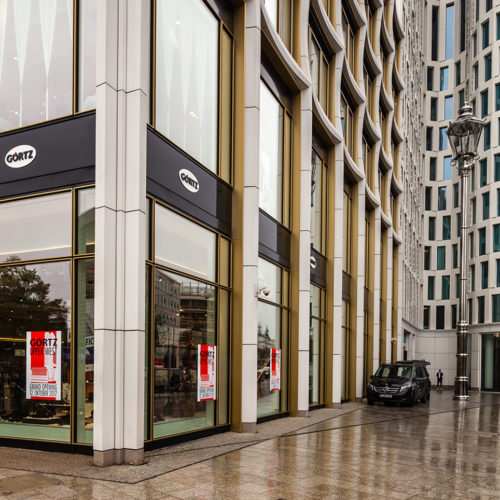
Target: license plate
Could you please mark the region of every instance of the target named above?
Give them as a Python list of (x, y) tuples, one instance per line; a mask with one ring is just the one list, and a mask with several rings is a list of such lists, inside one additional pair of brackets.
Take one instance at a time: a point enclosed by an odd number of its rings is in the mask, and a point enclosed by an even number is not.
[(383, 398), (392, 398), (392, 395), (390, 394), (380, 394), (380, 397)]

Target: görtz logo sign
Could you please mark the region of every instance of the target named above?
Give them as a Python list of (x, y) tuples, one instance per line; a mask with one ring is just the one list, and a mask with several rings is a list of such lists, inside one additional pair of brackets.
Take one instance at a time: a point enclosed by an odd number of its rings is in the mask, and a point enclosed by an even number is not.
[(19, 168), (24, 167), (28, 165), (33, 162), (36, 157), (36, 149), (29, 145), (20, 145), (15, 147), (8, 151), (5, 157), (5, 163), (8, 167), (13, 168)]
[(190, 171), (186, 169), (181, 169), (179, 172), (179, 178), (183, 186), (189, 191), (195, 193), (199, 191), (199, 184), (197, 179), (195, 175)]

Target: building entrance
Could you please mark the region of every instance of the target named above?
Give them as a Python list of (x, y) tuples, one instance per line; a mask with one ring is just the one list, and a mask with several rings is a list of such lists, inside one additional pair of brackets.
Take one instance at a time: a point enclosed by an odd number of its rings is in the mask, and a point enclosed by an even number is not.
[(482, 367), (481, 390), (487, 390), (496, 391), (500, 392), (500, 334), (489, 334), (482, 336)]

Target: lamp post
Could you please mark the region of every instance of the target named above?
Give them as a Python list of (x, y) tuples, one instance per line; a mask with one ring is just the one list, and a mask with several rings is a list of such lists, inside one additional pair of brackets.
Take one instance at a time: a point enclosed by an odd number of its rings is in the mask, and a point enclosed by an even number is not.
[(454, 400), (469, 400), (468, 388), (467, 363), (467, 346), (468, 322), (466, 317), (467, 255), (468, 189), (469, 173), (477, 156), (477, 148), (484, 125), (483, 120), (476, 118), (472, 112), (472, 107), (467, 102), (460, 108), (458, 118), (450, 123), (446, 132), (448, 136), (453, 155), (453, 164), (457, 165), (461, 181), (462, 198), (461, 213), (460, 248), (460, 287), (459, 310), (457, 326), (457, 369), (455, 381)]

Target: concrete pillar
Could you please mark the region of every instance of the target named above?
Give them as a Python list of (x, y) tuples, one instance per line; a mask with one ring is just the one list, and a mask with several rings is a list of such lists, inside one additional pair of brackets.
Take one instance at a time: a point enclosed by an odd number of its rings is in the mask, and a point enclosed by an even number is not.
[(95, 288), (95, 378), (94, 405), (94, 463), (101, 466), (124, 462), (138, 464), (143, 462), (144, 434), (145, 279), (146, 237), (146, 128), (148, 117), (150, 19), (149, 3), (145, 0), (111, 0), (98, 3), (97, 19), (96, 102), (96, 225)]
[(380, 268), (382, 264), (381, 259), (381, 224), (380, 207), (375, 208), (374, 223), (374, 286), (373, 329), (373, 367), (374, 371), (378, 368), (380, 361), (380, 309), (381, 283)]
[(245, 123), (244, 148), (243, 212), (243, 259), (242, 318), (241, 328), (242, 342), (241, 417), (241, 431), (246, 432), (255, 432), (257, 415), (257, 354), (258, 300), (255, 292), (258, 285), (258, 251), (259, 229), (259, 149), (260, 90), (261, 36), (261, 25), (260, 0), (248, 0), (246, 4), (245, 33), (245, 102), (244, 119)]

